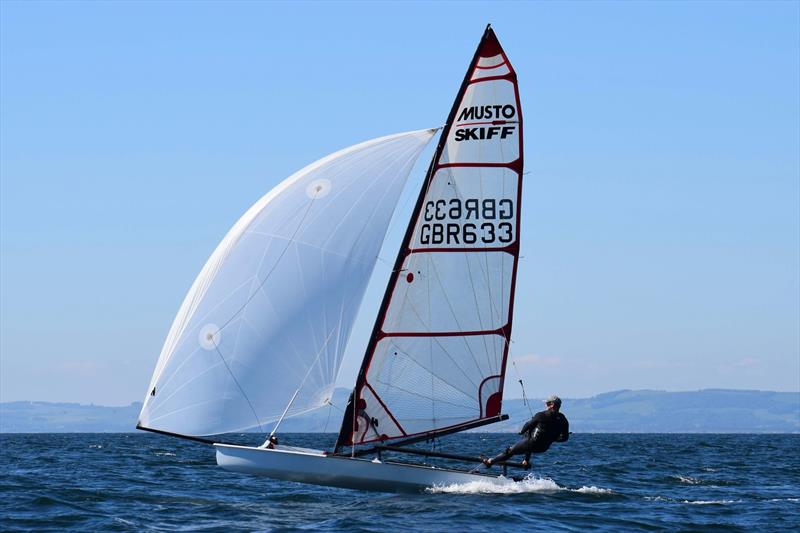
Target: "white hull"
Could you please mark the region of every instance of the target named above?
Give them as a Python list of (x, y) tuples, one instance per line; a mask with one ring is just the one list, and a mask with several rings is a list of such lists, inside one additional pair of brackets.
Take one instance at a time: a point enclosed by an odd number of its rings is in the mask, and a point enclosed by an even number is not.
[(230, 471), (267, 476), (275, 479), (343, 488), (389, 492), (420, 492), (429, 487), (480, 481), (500, 484), (508, 483), (508, 479), (501, 476), (468, 472), (434, 467), (391, 462), (380, 462), (368, 459), (326, 455), (322, 451), (284, 447), (269, 449), (215, 443), (217, 464)]

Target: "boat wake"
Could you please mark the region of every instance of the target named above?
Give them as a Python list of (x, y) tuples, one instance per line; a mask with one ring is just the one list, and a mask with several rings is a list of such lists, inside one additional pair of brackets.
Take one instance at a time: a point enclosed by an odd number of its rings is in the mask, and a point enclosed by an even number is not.
[(551, 493), (564, 491), (588, 494), (613, 494), (613, 490), (591, 486), (585, 486), (575, 489), (560, 486), (551, 479), (539, 477), (530, 474), (521, 481), (516, 482), (510, 479), (501, 477), (499, 481), (476, 481), (467, 483), (436, 486), (425, 490), (430, 493), (467, 494), (511, 494), (534, 493)]
[(741, 503), (744, 501), (740, 499), (735, 500), (731, 499), (707, 500), (692, 500), (673, 498), (658, 496), (653, 497), (649, 496), (645, 496), (644, 499), (650, 501), (676, 503), (695, 505), (725, 505), (735, 503)]

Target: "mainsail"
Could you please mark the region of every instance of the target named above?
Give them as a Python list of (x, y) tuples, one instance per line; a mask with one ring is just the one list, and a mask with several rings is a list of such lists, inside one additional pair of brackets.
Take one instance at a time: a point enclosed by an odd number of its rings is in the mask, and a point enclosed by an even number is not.
[(422, 130), (375, 139), (346, 149), (319, 160), (286, 179), (251, 207), (227, 234), (207, 262), (186, 297), (168, 335), (149, 386), (139, 420), (139, 427), (185, 435), (208, 435), (260, 427), (279, 418), (292, 398), (289, 416), (319, 407), (329, 400), (352, 326), (400, 193), (415, 162), (436, 130)]
[(521, 112), (516, 74), (491, 28), (487, 27), (466, 75), (445, 126), (393, 270), (335, 447), (423, 435), (430, 436), (472, 426), (500, 415), (507, 356), (511, 332), (515, 280), (519, 248), (519, 214), (523, 165)]

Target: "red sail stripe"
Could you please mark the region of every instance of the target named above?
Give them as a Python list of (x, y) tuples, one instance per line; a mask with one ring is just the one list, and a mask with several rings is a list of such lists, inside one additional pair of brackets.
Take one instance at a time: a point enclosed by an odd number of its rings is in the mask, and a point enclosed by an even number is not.
[(475, 69), (484, 70), (488, 70), (498, 68), (507, 64), (507, 63), (508, 62), (504, 61), (496, 65), (488, 66), (484, 66), (476, 65)]
[[(463, 101), (467, 88), (474, 83), (496, 80), (507, 80), (513, 83), (518, 115), (518, 124), (523, 123), (515, 72), (490, 27), (487, 28), (465, 76), (440, 138), (435, 154), (427, 173), (425, 184), (421, 189), (401, 246), (382, 302), (348, 408), (345, 414), (336, 447), (337, 453), (343, 445), (352, 443), (353, 406), (357, 405), (362, 388), (368, 387), (378, 400), (383, 410), (397, 423), (395, 417), (367, 381), (367, 376), (379, 342), (388, 336), (403, 337), (490, 335), (499, 335), (504, 338), (502, 359), (499, 377), (499, 394), (502, 399), (503, 379), (505, 374), (512, 321), (514, 295), (518, 262), (520, 224), (519, 207), (521, 202), (522, 160), (522, 127), (518, 133), (518, 145), (519, 155), (516, 160), (508, 163), (439, 163), (448, 139), (455, 116)], [(496, 330), (486, 331), (422, 333), (401, 332), (395, 333), (385, 333), (382, 328), (402, 271), (404, 261), (413, 253), (448, 251), (464, 252), (464, 249), (428, 249), (410, 247), (423, 204), (435, 174), (440, 168), (463, 167), (509, 168), (517, 173), (517, 206), (515, 243), (498, 251), (508, 252), (513, 258), (509, 299), (508, 320), (506, 325)], [(509, 69), (509, 74), (472, 79), (478, 69), (477, 62), (480, 57), (491, 57), (502, 54), (503, 64), (481, 69), (497, 68), (505, 63)], [(429, 434), (433, 436), (438, 433), (456, 428), (471, 421), (467, 420), (450, 426), (435, 428), (406, 436)], [(480, 405), (478, 420), (484, 416), (484, 406)], [(496, 251), (485, 248), (476, 248), (477, 252)], [(361, 441), (372, 442), (378, 439)]]

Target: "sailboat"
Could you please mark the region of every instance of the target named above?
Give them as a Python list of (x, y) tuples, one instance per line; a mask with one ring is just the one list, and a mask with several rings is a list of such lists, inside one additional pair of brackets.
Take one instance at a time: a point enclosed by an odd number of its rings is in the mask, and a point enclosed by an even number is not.
[[(239, 219), (211, 255), (185, 297), (163, 346), (137, 423), (139, 429), (213, 444), (218, 464), (225, 469), (285, 480), (363, 490), (419, 491), (431, 486), (474, 481), (509, 483), (501, 472), (430, 465), (385, 458), (387, 453), (431, 456), (465, 462), (479, 459), (417, 448), (413, 444), (503, 421), (502, 400), (512, 323), (519, 245), (523, 152), (522, 119), (517, 77), (491, 26), (486, 27), (444, 126), (381, 137), (335, 152), (293, 174), (260, 199)], [(274, 433), (282, 420), (329, 405), (350, 334), (401, 192), (416, 160), (438, 129), (442, 130), (395, 261), (334, 446), (327, 451), (278, 444)], [(206, 437), (273, 426), (263, 445), (246, 447)]]

